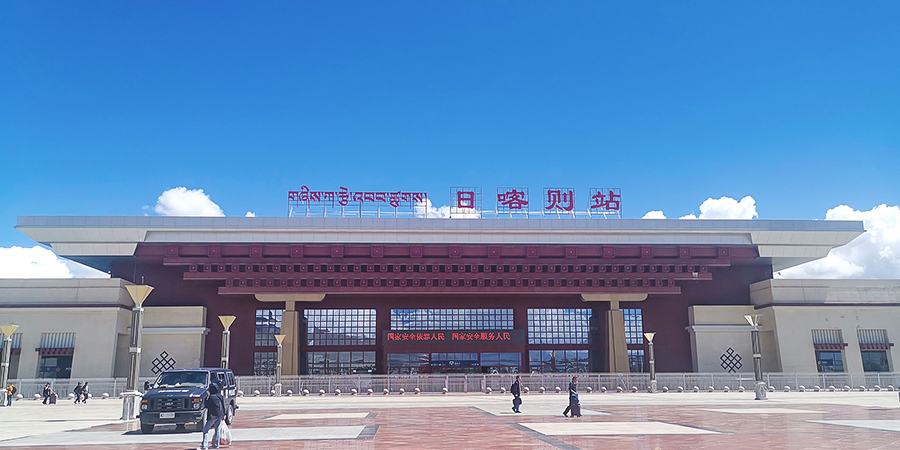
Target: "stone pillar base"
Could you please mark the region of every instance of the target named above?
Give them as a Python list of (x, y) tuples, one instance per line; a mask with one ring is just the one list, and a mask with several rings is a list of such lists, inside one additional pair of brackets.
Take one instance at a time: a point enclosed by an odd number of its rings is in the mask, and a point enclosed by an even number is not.
[(767, 400), (767, 387), (765, 382), (757, 382), (755, 388), (756, 396), (755, 400)]
[(130, 421), (138, 419), (140, 414), (140, 402), (143, 395), (137, 391), (127, 391), (123, 393), (123, 413), (120, 420)]
[(282, 385), (281, 383), (278, 383), (274, 384), (273, 388), (276, 397), (281, 397), (282, 395)]

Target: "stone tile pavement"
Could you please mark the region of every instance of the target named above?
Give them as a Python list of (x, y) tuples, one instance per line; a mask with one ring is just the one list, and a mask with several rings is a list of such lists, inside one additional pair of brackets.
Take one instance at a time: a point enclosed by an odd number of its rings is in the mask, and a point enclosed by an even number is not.
[[(900, 403), (896, 392), (770, 393), (768, 402), (754, 401), (752, 393), (605, 393), (581, 394), (583, 418), (565, 418), (561, 414), (566, 405), (566, 394), (526, 394), (521, 415), (511, 412), (510, 395), (460, 394), (283, 397), (242, 398), (233, 428), (235, 440), (232, 449), (381, 449), (404, 448), (431, 449), (674, 449), (900, 449)], [(0, 448), (43, 449), (195, 449), (200, 441), (200, 432), (161, 427), (148, 436), (140, 433), (136, 424), (118, 421), (122, 406), (119, 400), (96, 400), (86, 405), (62, 404), (47, 407), (31, 400), (20, 400), (11, 407), (0, 408)]]

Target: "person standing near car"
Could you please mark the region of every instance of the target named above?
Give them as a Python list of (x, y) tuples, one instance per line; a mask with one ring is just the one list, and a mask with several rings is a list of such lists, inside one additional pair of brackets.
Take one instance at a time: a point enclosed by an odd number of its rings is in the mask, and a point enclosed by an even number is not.
[[(198, 450), (205, 450), (208, 448), (219, 448), (219, 442), (220, 438), (219, 433), (220, 424), (224, 418), (225, 412), (224, 400), (216, 383), (210, 383), (208, 395), (206, 399), (205, 404), (207, 411), (207, 417), (203, 429), (202, 443)], [(208, 446), (209, 429), (214, 429), (212, 445)]]

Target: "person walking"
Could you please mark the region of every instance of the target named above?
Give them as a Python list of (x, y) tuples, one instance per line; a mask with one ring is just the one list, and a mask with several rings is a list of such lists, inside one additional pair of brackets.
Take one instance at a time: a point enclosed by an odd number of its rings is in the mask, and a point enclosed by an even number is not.
[(581, 417), (580, 408), (578, 398), (577, 390), (578, 378), (577, 376), (573, 376), (572, 380), (569, 384), (568, 390), (569, 394), (569, 403), (565, 410), (564, 409), (563, 415), (567, 417), (570, 411), (572, 412), (572, 417)]
[(88, 382), (84, 382), (82, 389), (82, 403), (85, 405), (89, 395), (89, 384)]
[(11, 406), (13, 398), (17, 392), (17, 390), (14, 384), (9, 384), (7, 387), (6, 392), (7, 390), (6, 406)]
[(42, 404), (46, 405), (48, 402), (50, 398), (52, 390), (51, 387), (50, 383), (46, 383), (42, 391), (42, 394), (43, 400)]
[(73, 392), (75, 396), (75, 400), (74, 403), (77, 404), (81, 402), (81, 396), (83, 388), (83, 386), (82, 382), (78, 382), (76, 387), (74, 388)]
[[(203, 432), (202, 443), (198, 450), (205, 450), (208, 448), (219, 448), (220, 437), (219, 432), (220, 426), (225, 414), (224, 398), (219, 393), (218, 387), (215, 383), (211, 383), (209, 387), (209, 392), (205, 404), (207, 411), (207, 418), (203, 428)], [(214, 429), (212, 445), (208, 445), (209, 429)]]
[(520, 376), (516, 374), (515, 380), (510, 387), (510, 391), (513, 396), (512, 404), (513, 402), (512, 410), (516, 413), (522, 413), (519, 409), (522, 403), (521, 394), (521, 389)]

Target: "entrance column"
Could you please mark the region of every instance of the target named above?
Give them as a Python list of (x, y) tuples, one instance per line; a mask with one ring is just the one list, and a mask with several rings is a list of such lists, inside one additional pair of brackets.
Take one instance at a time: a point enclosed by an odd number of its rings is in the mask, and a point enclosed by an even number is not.
[(582, 294), (582, 300), (586, 302), (598, 301), (609, 302), (610, 306), (606, 316), (607, 342), (608, 352), (607, 356), (609, 373), (630, 373), (630, 367), (628, 359), (624, 317), (624, 313), (619, 308), (619, 302), (632, 302), (645, 300), (649, 294), (641, 294), (629, 293), (627, 294)]
[(299, 375), (300, 359), (300, 313), (297, 309), (296, 302), (321, 302), (324, 298), (326, 294), (254, 294), (257, 300), (263, 302), (284, 302), (285, 308), (282, 317), (282, 327), (281, 334), (286, 336), (282, 342), (283, 350), (282, 375)]

